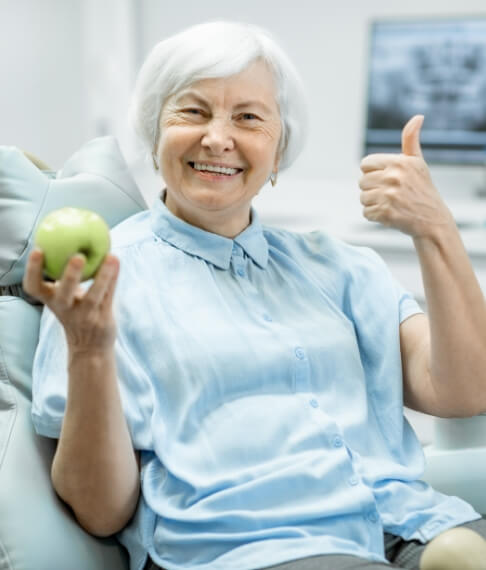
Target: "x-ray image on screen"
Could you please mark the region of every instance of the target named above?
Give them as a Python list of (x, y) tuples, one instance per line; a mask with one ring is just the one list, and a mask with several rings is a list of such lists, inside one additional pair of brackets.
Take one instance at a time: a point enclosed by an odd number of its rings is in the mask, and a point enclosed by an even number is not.
[(400, 148), (401, 129), (410, 117), (416, 114), (426, 115), (421, 137), (425, 158), (431, 162), (480, 164), (486, 161), (486, 17), (477, 19), (437, 20), (401, 22), (393, 21), (374, 23), (371, 29), (371, 49), (370, 53), (365, 152), (394, 152)]

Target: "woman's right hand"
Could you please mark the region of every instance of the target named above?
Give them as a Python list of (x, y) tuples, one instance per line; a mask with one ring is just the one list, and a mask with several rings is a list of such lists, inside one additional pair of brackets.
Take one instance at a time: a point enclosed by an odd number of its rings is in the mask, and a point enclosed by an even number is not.
[(43, 253), (35, 249), (29, 257), (23, 281), (24, 290), (48, 306), (64, 327), (68, 345), (69, 378), (64, 416), (57, 447), (51, 468), (51, 479), (57, 494), (71, 507), (79, 524), (89, 533), (105, 537), (120, 531), (133, 516), (140, 496), (140, 475), (127, 421), (124, 415), (117, 374), (114, 346), (116, 331), (112, 305), (120, 264), (118, 257), (107, 255), (88, 290), (81, 280), (84, 257), (77, 255), (70, 259), (59, 282), (49, 282), (43, 279)]
[(26, 293), (39, 300), (49, 308), (63, 325), (70, 353), (81, 352), (104, 351), (113, 347), (116, 336), (116, 326), (112, 308), (112, 304), (119, 270), (119, 259), (109, 253), (98, 270), (91, 286), (86, 290), (80, 286), (84, 258), (79, 255), (73, 256), (69, 261), (60, 280), (55, 282), (48, 282), (43, 279), (43, 252), (36, 248), (30, 253), (23, 280), (23, 287)]

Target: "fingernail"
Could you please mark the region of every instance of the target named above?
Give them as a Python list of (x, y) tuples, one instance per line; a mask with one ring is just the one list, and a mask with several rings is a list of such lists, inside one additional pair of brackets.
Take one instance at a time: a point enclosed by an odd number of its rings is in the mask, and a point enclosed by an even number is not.
[(30, 256), (31, 261), (33, 262), (40, 263), (43, 257), (43, 252), (40, 248), (36, 247), (32, 249)]
[(74, 254), (76, 255), (72, 256), (71, 260), (76, 268), (80, 268), (83, 264), (84, 265), (86, 259), (84, 255), (80, 254)]

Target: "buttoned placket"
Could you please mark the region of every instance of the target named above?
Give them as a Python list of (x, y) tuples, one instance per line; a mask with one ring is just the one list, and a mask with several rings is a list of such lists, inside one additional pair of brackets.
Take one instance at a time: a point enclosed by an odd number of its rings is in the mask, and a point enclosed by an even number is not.
[[(306, 403), (309, 407), (310, 411), (315, 421), (323, 421), (324, 417), (317, 398), (311, 391), (311, 387), (309, 363), (306, 351), (304, 347), (299, 345), (294, 345), (293, 349), (295, 382), (295, 391), (307, 394)], [(247, 281), (247, 272), (245, 255), (241, 246), (234, 241), (230, 264), (233, 273), (237, 279), (242, 279), (244, 287), (252, 285)], [(334, 433), (334, 435), (330, 435), (330, 445), (338, 452), (348, 453), (344, 439), (340, 433)], [(373, 527), (379, 527), (380, 517), (376, 509), (369, 506), (363, 513), (363, 518), (373, 525)], [(351, 473), (346, 479), (346, 483), (351, 487), (356, 487), (361, 481), (360, 477), (356, 473), (352, 458), (349, 456), (349, 468)], [(262, 316), (263, 320), (269, 323), (273, 321), (272, 317), (266, 312), (262, 312)]]
[(299, 345), (294, 345), (293, 349), (294, 371), (294, 389), (296, 393), (309, 393), (311, 389), (310, 380), (310, 374), (309, 363), (305, 349)]
[(241, 278), (247, 277), (246, 276), (245, 262), (243, 250), (237, 243), (234, 243), (233, 246), (231, 258), (231, 262), (230, 263), (234, 274)]
[[(340, 433), (336, 433), (330, 436), (331, 445), (336, 449), (341, 449), (348, 455), (349, 467), (352, 473), (352, 474), (347, 477), (347, 484), (352, 487), (358, 486), (361, 480), (356, 471), (353, 459), (351, 454), (347, 448), (344, 438)], [(327, 428), (327, 423), (322, 413), (318, 399), (311, 392), (308, 396), (308, 403), (312, 409), (312, 417), (319, 422), (323, 421), (325, 425), (324, 427)], [(306, 359), (305, 352), (302, 347), (297, 347), (294, 352), (298, 360), (302, 361)], [(375, 518), (371, 513), (376, 511), (369, 511), (366, 517), (370, 522), (377, 522), (378, 519), (374, 520)]]
[(255, 304), (261, 307), (259, 318), (260, 318), (267, 323), (273, 323), (273, 317), (268, 312), (262, 304), (261, 296), (249, 279), (248, 268), (249, 259), (240, 245), (234, 242), (233, 245), (230, 263), (231, 269), (236, 278), (238, 279), (246, 294), (252, 297)]
[[(325, 436), (330, 446), (334, 449), (336, 453), (344, 453), (347, 457), (347, 465), (346, 470), (348, 474), (345, 479), (346, 483), (349, 487), (357, 487), (362, 481), (356, 469), (352, 455), (346, 444), (345, 440), (342, 434), (337, 431), (329, 433)], [(368, 504), (362, 512), (363, 519), (372, 525), (370, 529), (370, 542), (379, 541), (382, 531), (381, 518), (376, 506), (376, 502), (373, 504)], [(325, 431), (329, 429), (328, 423), (324, 416), (318, 401), (313, 394), (308, 394), (308, 403), (312, 409), (311, 411), (312, 417), (315, 421), (322, 421)], [(296, 349), (295, 353), (298, 359), (297, 353), (303, 356), (304, 352)]]

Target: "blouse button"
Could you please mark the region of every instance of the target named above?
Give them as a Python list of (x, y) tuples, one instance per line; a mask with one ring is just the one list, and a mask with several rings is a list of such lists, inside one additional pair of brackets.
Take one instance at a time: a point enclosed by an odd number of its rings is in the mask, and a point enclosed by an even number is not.
[(358, 483), (359, 482), (358, 477), (353, 475), (348, 480), (349, 484), (352, 486), (356, 486)]
[(295, 350), (295, 355), (296, 355), (298, 359), (302, 360), (305, 358), (305, 354), (304, 350), (300, 347), (297, 347)]
[(242, 277), (245, 275), (244, 269), (240, 268), (237, 270), (237, 274)]
[(314, 398), (313, 398), (309, 401), (310, 405), (314, 408), (317, 408), (319, 406), (318, 401)]
[(370, 511), (372, 512), (368, 513), (367, 517), (370, 522), (374, 523), (378, 522), (379, 518), (378, 513), (375, 511)]
[(339, 448), (343, 446), (343, 441), (341, 437), (340, 436), (336, 436), (333, 441), (333, 443), (334, 447)]

